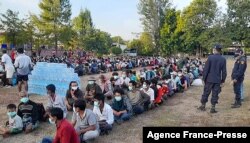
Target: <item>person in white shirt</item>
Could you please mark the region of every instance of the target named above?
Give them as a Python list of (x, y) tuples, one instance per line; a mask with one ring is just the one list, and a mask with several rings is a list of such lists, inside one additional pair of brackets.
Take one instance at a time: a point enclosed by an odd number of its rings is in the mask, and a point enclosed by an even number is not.
[(128, 87), (130, 80), (131, 79), (127, 77), (127, 74), (124, 70), (122, 73), (122, 77), (120, 78), (121, 84), (127, 86)]
[(0, 128), (0, 135), (3, 135), (3, 137), (7, 137), (10, 134), (14, 134), (21, 133), (23, 129), (23, 123), (21, 117), (17, 115), (16, 110), (16, 105), (14, 104), (9, 104), (7, 107), (8, 113), (7, 113), (9, 117), (8, 127), (7, 128), (1, 127)]
[(112, 125), (114, 121), (113, 108), (112, 110), (111, 106), (104, 102), (105, 98), (106, 97), (102, 94), (97, 94), (94, 98), (94, 106), (93, 111), (96, 115), (98, 120), (100, 131), (101, 129), (101, 134), (108, 134), (108, 131), (112, 130)]
[(32, 63), (30, 57), (24, 54), (24, 50), (23, 48), (19, 48), (18, 50), (17, 48), (18, 55), (15, 60), (15, 61), (14, 65), (17, 70), (17, 77), (18, 87), (18, 91), (21, 92), (22, 90), (22, 82), (24, 83), (25, 91), (28, 91), (28, 83), (27, 85), (28, 77), (29, 72), (30, 74), (30, 69), (32, 65)]
[(64, 101), (65, 101), (63, 97), (55, 94), (56, 89), (55, 85), (51, 84), (50, 84), (46, 86), (48, 97), (48, 101), (45, 111), (46, 109), (46, 112), (44, 116), (44, 118), (48, 118), (49, 116), (48, 117), (49, 113), (49, 110), (54, 107), (56, 107), (61, 108), (64, 113), (64, 118), (65, 118), (67, 114), (67, 110), (66, 105)]
[(113, 72), (112, 75), (115, 81), (115, 82), (114, 86), (115, 84), (114, 88), (121, 88), (122, 82), (121, 83), (121, 78), (119, 76), (118, 72)]
[(2, 65), (4, 65), (5, 70), (6, 74), (6, 78), (8, 79), (6, 84), (8, 84), (5, 86), (11, 86), (12, 84), (11, 85), (11, 80), (15, 71), (12, 61), (10, 57), (7, 53), (7, 50), (5, 49), (2, 50), (3, 56), (2, 54), (1, 61)]
[(144, 93), (145, 93), (150, 96), (150, 107), (151, 109), (154, 105), (154, 102), (155, 98), (154, 91), (151, 87), (150, 89), (150, 83), (151, 85), (150, 81), (146, 80), (147, 81), (144, 81), (141, 91)]

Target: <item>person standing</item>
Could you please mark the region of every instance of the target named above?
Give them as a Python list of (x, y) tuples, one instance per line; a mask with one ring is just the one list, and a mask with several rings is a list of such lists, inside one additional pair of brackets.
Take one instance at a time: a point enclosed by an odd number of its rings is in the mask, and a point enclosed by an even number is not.
[(221, 87), (223, 87), (225, 81), (227, 76), (226, 61), (226, 60), (221, 54), (221, 49), (222, 49), (221, 45), (217, 44), (213, 49), (213, 55), (211, 55), (209, 56), (205, 65), (203, 78), (204, 84), (205, 82), (204, 91), (201, 100), (201, 104), (202, 104), (198, 109), (202, 111), (205, 111), (205, 107), (207, 102), (208, 102), (208, 97), (212, 90), (212, 96), (211, 101), (212, 107), (210, 111), (210, 113), (217, 113), (217, 110), (216, 112), (215, 107), (218, 102), (219, 97), (218, 96), (221, 91)]
[(11, 86), (12, 84), (11, 80), (15, 71), (12, 61), (10, 57), (7, 53), (7, 51), (8, 50), (4, 49), (2, 51), (3, 54), (1, 58), (1, 61), (4, 66), (4, 67), (6, 74), (6, 78), (9, 79), (5, 81), (7, 81), (6, 86), (7, 87)]
[(25, 87), (25, 91), (28, 91), (28, 74), (30, 73), (30, 69), (32, 65), (32, 63), (30, 57), (24, 54), (24, 49), (22, 48), (20, 48), (16, 51), (18, 52), (18, 56), (16, 57), (14, 65), (17, 70), (17, 77), (18, 87), (18, 91), (21, 92), (22, 90), (22, 82), (23, 82)]
[(235, 97), (235, 102), (236, 103), (232, 104), (231, 108), (239, 108), (241, 105), (242, 85), (243, 87), (244, 76), (247, 66), (247, 62), (246, 58), (243, 53), (243, 51), (242, 49), (238, 49), (237, 48), (236, 53), (239, 53), (236, 56), (236, 60), (232, 71), (232, 75), (231, 76), (234, 89)]

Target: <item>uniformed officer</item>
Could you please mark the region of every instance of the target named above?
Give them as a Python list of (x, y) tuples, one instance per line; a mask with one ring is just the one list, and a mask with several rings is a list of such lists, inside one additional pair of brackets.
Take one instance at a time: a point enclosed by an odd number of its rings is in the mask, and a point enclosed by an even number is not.
[(235, 53), (237, 53), (236, 56), (236, 60), (233, 68), (231, 77), (232, 79), (234, 89), (235, 97), (235, 102), (236, 103), (232, 104), (232, 108), (239, 108), (241, 105), (241, 96), (242, 92), (241, 87), (243, 83), (244, 77), (245, 72), (247, 67), (247, 62), (246, 58), (243, 53), (243, 50), (241, 49), (237, 49)]
[(205, 84), (204, 89), (204, 91), (201, 100), (201, 104), (202, 104), (198, 109), (202, 111), (205, 111), (205, 107), (207, 102), (208, 102), (208, 97), (212, 90), (212, 96), (211, 101), (212, 107), (210, 111), (210, 113), (216, 113), (215, 106), (218, 102), (219, 97), (218, 96), (221, 90), (221, 87), (223, 87), (225, 81), (227, 76), (226, 63), (226, 59), (222, 56), (221, 55), (221, 49), (222, 49), (221, 45), (218, 44), (217, 43), (213, 49), (213, 55), (211, 55), (209, 56), (205, 65), (203, 76), (203, 80)]

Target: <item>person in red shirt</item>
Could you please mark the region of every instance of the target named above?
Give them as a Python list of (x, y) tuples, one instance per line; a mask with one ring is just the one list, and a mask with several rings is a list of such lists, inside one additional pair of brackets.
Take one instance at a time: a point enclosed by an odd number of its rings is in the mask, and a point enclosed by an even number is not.
[(50, 111), (49, 118), (50, 116), (49, 120), (51, 124), (55, 124), (57, 128), (56, 134), (54, 139), (48, 138), (50, 137), (45, 137), (42, 141), (42, 143), (80, 143), (80, 139), (77, 134), (74, 128), (67, 120), (63, 118), (63, 112), (61, 108), (52, 108)]
[(15, 62), (15, 58), (16, 54), (14, 49), (12, 49), (11, 52), (11, 57), (13, 64)]

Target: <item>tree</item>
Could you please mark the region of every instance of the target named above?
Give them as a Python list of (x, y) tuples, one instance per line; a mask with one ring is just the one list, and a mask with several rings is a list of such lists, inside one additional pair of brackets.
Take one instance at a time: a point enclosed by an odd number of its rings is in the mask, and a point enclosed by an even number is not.
[(166, 13), (164, 24), (161, 30), (161, 39), (160, 41), (162, 54), (165, 55), (165, 54), (170, 55), (174, 53), (176, 53), (176, 51), (180, 52), (184, 52), (185, 50), (183, 43), (184, 43), (182, 38), (183, 32), (182, 27), (183, 29), (183, 23), (180, 11), (177, 11), (173, 8), (169, 9), (167, 9), (165, 13)]
[(89, 35), (93, 34), (94, 29), (92, 20), (90, 11), (86, 9), (83, 11), (81, 8), (79, 15), (73, 19), (73, 30), (77, 33), (78, 37), (77, 36), (78, 46), (83, 46), (84, 44), (84, 40), (86, 37), (87, 36), (91, 36)]
[(141, 51), (143, 55), (153, 55), (154, 48), (152, 47), (154, 47), (153, 40), (150, 34), (146, 32), (143, 32), (140, 37), (140, 38), (141, 43), (142, 41), (143, 47), (142, 51)]
[(128, 48), (131, 49), (132, 49), (132, 48), (137, 50), (138, 55), (143, 55), (143, 51), (142, 53), (144, 47), (142, 42), (140, 42), (142, 41), (138, 39), (134, 39), (128, 43)]
[(114, 36), (116, 37), (112, 37), (112, 42), (114, 43), (125, 44), (125, 42), (122, 38), (121, 36)]
[(61, 35), (66, 28), (67, 30), (67, 27), (70, 27), (71, 7), (70, 2), (69, 0), (42, 0), (39, 4), (40, 10), (41, 8), (41, 13), (39, 17), (35, 16), (33, 16), (33, 21), (34, 19), (35, 23), (39, 29), (48, 39), (52, 39), (52, 41), (50, 41), (50, 43), (54, 41), (54, 46), (57, 51), (58, 45), (58, 41), (62, 42), (62, 39), (60, 39)]
[(24, 20), (19, 18), (18, 16), (19, 14), (18, 12), (14, 12), (14, 11), (8, 9), (5, 14), (1, 14), (0, 23), (1, 21), (1, 26), (3, 30), (6, 34), (6, 37), (7, 41), (11, 43), (15, 46), (19, 43), (17, 41), (18, 36), (21, 32), (23, 30), (23, 26)]
[(144, 31), (150, 33), (151, 37), (152, 37), (155, 44), (154, 46), (156, 49), (156, 54), (158, 54), (160, 47), (160, 30), (163, 25), (163, 23), (165, 15), (165, 9), (169, 7), (170, 5), (170, 4), (169, 0), (140, 0), (138, 7), (139, 12), (142, 16), (141, 20), (143, 25), (144, 25)]
[(239, 42), (242, 46), (246, 44), (243, 43), (248, 43), (250, 42), (249, 37), (250, 39), (250, 1), (248, 0), (236, 0), (238, 1), (232, 0), (227, 0), (228, 9), (227, 12), (228, 14), (227, 27), (230, 38), (235, 42)]
[(112, 53), (116, 55), (120, 55), (122, 53), (122, 49), (118, 47), (112, 47), (111, 50)]
[(211, 37), (208, 37), (207, 31), (208, 29), (213, 27), (214, 21), (216, 16), (217, 8), (217, 4), (215, 0), (193, 0), (190, 5), (186, 8), (185, 8), (183, 12), (184, 24), (183, 31), (185, 34), (183, 35), (185, 40), (186, 45), (189, 49), (191, 51), (196, 50), (196, 55), (202, 55), (203, 51), (206, 50), (204, 47), (202, 47), (205, 41)]

